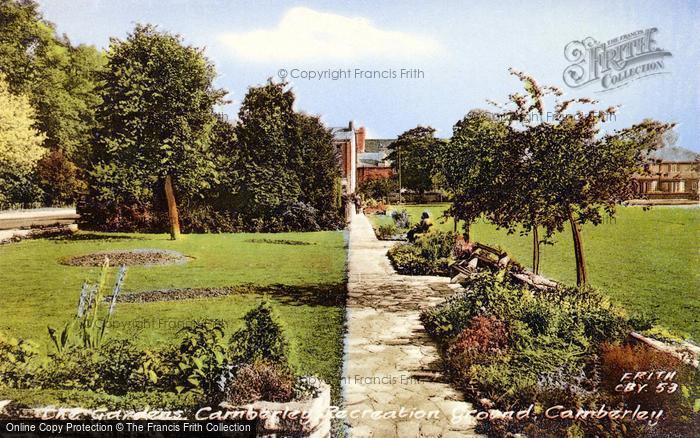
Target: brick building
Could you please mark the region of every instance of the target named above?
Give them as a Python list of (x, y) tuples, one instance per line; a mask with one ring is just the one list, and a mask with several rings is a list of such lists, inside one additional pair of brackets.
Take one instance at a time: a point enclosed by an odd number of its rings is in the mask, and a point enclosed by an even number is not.
[(365, 128), (361, 127), (356, 128), (352, 121), (345, 127), (337, 127), (331, 128), (334, 138), (334, 143), (338, 149), (342, 178), (343, 189), (344, 193), (354, 193), (363, 181), (370, 179), (391, 177), (394, 173), (390, 163), (387, 159), (389, 145), (394, 139), (367, 139)]

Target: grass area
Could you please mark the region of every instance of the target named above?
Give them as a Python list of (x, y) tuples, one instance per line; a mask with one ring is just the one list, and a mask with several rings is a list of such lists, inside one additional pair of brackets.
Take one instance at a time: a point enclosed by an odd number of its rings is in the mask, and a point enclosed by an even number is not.
[[(700, 208), (656, 207), (646, 211), (638, 207), (620, 207), (616, 218), (595, 226), (588, 224), (583, 227), (584, 250), (586, 254), (591, 285), (610, 295), (613, 300), (632, 312), (643, 312), (657, 316), (660, 323), (677, 332), (688, 334), (696, 341), (700, 340), (700, 254), (697, 247), (700, 240)], [(554, 245), (542, 245), (541, 274), (565, 283), (575, 284), (575, 266), (570, 229), (556, 236)], [(531, 236), (510, 235), (483, 221), (471, 227), (471, 238), (487, 244), (500, 246), (525, 266), (531, 266)], [(406, 205), (413, 222), (418, 222), (421, 212), (427, 209), (435, 219), (447, 208), (447, 204)], [(454, 221), (435, 220), (438, 229), (453, 230)], [(391, 222), (390, 216), (371, 216), (374, 225)]]
[[(180, 241), (170, 241), (167, 235), (98, 233), (79, 233), (70, 238), (30, 240), (0, 246), (0, 331), (15, 337), (31, 338), (50, 349), (46, 325), (60, 327), (74, 315), (83, 279), (95, 280), (100, 268), (66, 266), (59, 263), (60, 258), (99, 251), (144, 248), (154, 248), (178, 251), (192, 258), (186, 265), (129, 267), (124, 289), (125, 293), (159, 289), (213, 287), (253, 284), (257, 287), (278, 284), (288, 285), (286, 296), (270, 295), (271, 300), (283, 322), (292, 347), (290, 361), (300, 372), (318, 375), (338, 388), (342, 361), (342, 343), (344, 316), (343, 300), (315, 300), (307, 295), (315, 290), (327, 290), (337, 294), (344, 294), (345, 272), (345, 244), (342, 232), (317, 232), (313, 233), (241, 234), (210, 234), (184, 235)], [(119, 303), (116, 309), (109, 337), (129, 337), (142, 346), (164, 345), (178, 339), (177, 331), (195, 319), (216, 318), (226, 321), (230, 333), (242, 325), (242, 316), (260, 302), (262, 295), (254, 290), (248, 292), (243, 288), (243, 293), (218, 298), (146, 303)], [(308, 245), (294, 245), (284, 241), (306, 241)]]

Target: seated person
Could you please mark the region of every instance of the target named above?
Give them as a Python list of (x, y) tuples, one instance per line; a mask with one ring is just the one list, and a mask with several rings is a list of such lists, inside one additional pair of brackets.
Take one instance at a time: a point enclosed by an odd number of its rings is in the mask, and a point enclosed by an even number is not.
[(428, 211), (424, 211), (421, 216), (421, 221), (417, 224), (407, 233), (407, 237), (410, 242), (414, 242), (421, 235), (427, 233), (433, 225), (433, 222)]

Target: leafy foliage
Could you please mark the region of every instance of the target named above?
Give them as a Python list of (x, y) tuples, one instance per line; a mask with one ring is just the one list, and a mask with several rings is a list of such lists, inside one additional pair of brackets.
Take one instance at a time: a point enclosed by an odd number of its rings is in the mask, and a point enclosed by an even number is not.
[[(175, 389), (179, 392), (189, 390), (207, 395), (215, 394), (219, 387), (217, 382), (230, 364), (227, 352), (227, 347), (224, 338), (224, 322), (216, 320), (203, 320), (194, 322), (189, 326), (179, 331), (183, 336), (176, 359), (178, 372)], [(149, 371), (148, 378), (154, 378)]]
[(399, 230), (394, 224), (383, 224), (378, 227), (376, 231), (377, 237), (381, 240), (386, 240), (391, 238), (398, 234)]
[(452, 252), (455, 240), (455, 235), (451, 232), (446, 232), (436, 231), (423, 234), (413, 243), (399, 243), (390, 248), (387, 254), (394, 267), (399, 273), (407, 275), (447, 275), (452, 258)]
[(262, 301), (260, 305), (247, 313), (244, 318), (245, 327), (239, 330), (231, 336), (230, 349), (234, 361), (238, 363), (251, 363), (257, 360), (267, 360), (286, 365), (289, 346), (284, 336), (283, 329), (269, 301)]
[(0, 209), (14, 203), (29, 203), (33, 201), (37, 190), (27, 190), (26, 183), (30, 182), (36, 169), (37, 163), (46, 151), (42, 146), (45, 136), (34, 128), (36, 114), (26, 96), (11, 93), (4, 75), (0, 72), (0, 185), (3, 189), (0, 193)]
[(392, 211), (391, 216), (397, 228), (404, 229), (408, 228), (410, 225), (410, 218), (408, 212), (404, 208), (400, 210), (396, 210)]
[(0, 332), (0, 386), (6, 386), (22, 388), (23, 387), (31, 386), (33, 373), (39, 365), (38, 360), (39, 351), (38, 345), (29, 340), (10, 338)]
[(44, 194), (44, 203), (47, 205), (72, 205), (78, 200), (81, 194), (86, 191), (87, 186), (82, 177), (82, 172), (75, 163), (68, 159), (65, 153), (60, 149), (56, 149), (51, 151), (37, 162), (37, 174), (40, 186)]
[(386, 157), (391, 161), (393, 169), (401, 176), (401, 185), (422, 194), (433, 187), (433, 182), (435, 155), (442, 146), (442, 141), (435, 137), (435, 128), (418, 126), (401, 134), (397, 139), (389, 145), (390, 154)]
[[(635, 172), (642, 172), (649, 152), (660, 145), (662, 135), (674, 125), (648, 120), (611, 133), (601, 134), (601, 126), (616, 113), (616, 107), (572, 111), (574, 105), (596, 105), (596, 101), (585, 98), (561, 100), (562, 91), (555, 87), (539, 85), (530, 75), (511, 69), (511, 73), (523, 83), (526, 94), (512, 93), (507, 105), (497, 105), (501, 112), (493, 114), (483, 111), (473, 111), (455, 125), (452, 140), (442, 150), (439, 161), (443, 180), (454, 196), (454, 203), (447, 213), (466, 222), (467, 226), (483, 214), (493, 223), (513, 232), (520, 226), (524, 233), (533, 232), (533, 264), (536, 270), (539, 258), (539, 243), (562, 229), (567, 222), (571, 223), (575, 249), (578, 285), (586, 285), (587, 277), (580, 227), (585, 222), (600, 223), (604, 215), (614, 217), (616, 205), (632, 196), (631, 178)], [(539, 226), (546, 230), (543, 240), (536, 234)], [(545, 110), (552, 99), (553, 111)]]
[[(241, 157), (241, 183), (236, 195), (235, 207), (246, 220), (275, 224), (275, 217), (281, 211), (299, 218), (299, 213), (306, 209), (306, 216), (316, 215), (314, 222), (338, 224), (331, 216), (339, 216), (336, 188), (340, 174), (335, 149), (330, 131), (324, 127), (318, 117), (295, 112), (293, 108), (295, 97), (291, 90), (286, 89), (286, 83), (269, 82), (263, 86), (250, 88), (242, 103), (235, 131)], [(315, 228), (309, 218), (300, 223), (302, 229)], [(295, 212), (291, 206), (301, 206), (300, 202), (307, 206)], [(330, 213), (331, 217), (327, 219), (322, 215)]]
[[(64, 36), (59, 36), (52, 25), (42, 17), (37, 2), (30, 0), (3, 0), (0, 4), (0, 72), (6, 74), (10, 88), (14, 93), (25, 95), (36, 110), (36, 128), (46, 135), (42, 142), (50, 150), (61, 149), (69, 161), (82, 168), (86, 167), (90, 156), (92, 131), (95, 126), (95, 110), (100, 101), (100, 95), (95, 92), (98, 82), (96, 75), (104, 64), (104, 55), (92, 46), (81, 45), (75, 46)], [(49, 203), (60, 203), (61, 199), (53, 198), (57, 190), (43, 195), (49, 197)], [(75, 196), (72, 191), (59, 192), (59, 198)], [(38, 202), (42, 195), (34, 192), (30, 201)]]
[(216, 120), (213, 110), (215, 105), (223, 102), (224, 92), (213, 87), (214, 67), (197, 48), (183, 45), (179, 36), (157, 31), (156, 27), (138, 25), (125, 41), (112, 39), (106, 68), (101, 75), (102, 84), (99, 91), (102, 98), (97, 114), (98, 127), (94, 155), (95, 164), (89, 175), (90, 191), (80, 211), (87, 211), (86, 219), (102, 224), (119, 215), (121, 209), (135, 207), (146, 211), (157, 210), (162, 203), (162, 190), (165, 176), (172, 176), (179, 201), (186, 202), (202, 195), (218, 177), (210, 147), (211, 132)]
[(421, 314), (421, 320), (429, 334), (441, 342), (451, 367), (449, 371), (461, 387), (473, 389), (506, 404), (539, 400), (545, 395), (538, 385), (556, 374), (558, 381), (573, 383), (589, 365), (603, 341), (618, 342), (625, 338), (630, 328), (628, 320), (597, 291), (566, 288), (546, 292), (532, 291), (510, 284), (506, 279), (504, 270), (498, 274), (484, 273), (475, 276), (464, 284), (466, 291), (452, 297), (440, 305)]
[(286, 366), (263, 360), (256, 360), (242, 366), (237, 372), (235, 377), (226, 388), (226, 401), (235, 405), (249, 404), (259, 400), (278, 402), (287, 402), (293, 399), (295, 394), (294, 390), (297, 378)]
[(389, 178), (374, 178), (362, 181), (359, 185), (357, 192), (367, 199), (384, 200), (388, 200), (390, 193), (398, 190), (398, 181), (396, 177)]

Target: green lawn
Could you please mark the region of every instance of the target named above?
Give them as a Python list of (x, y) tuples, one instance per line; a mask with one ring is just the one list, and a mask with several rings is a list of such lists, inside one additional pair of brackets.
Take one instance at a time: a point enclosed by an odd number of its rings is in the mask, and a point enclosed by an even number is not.
[[(292, 346), (290, 361), (302, 372), (319, 375), (337, 388), (340, 380), (344, 316), (345, 244), (342, 232), (318, 232), (312, 233), (248, 234), (212, 234), (184, 235), (180, 241), (170, 241), (167, 235), (79, 233), (71, 238), (30, 240), (0, 246), (0, 331), (16, 337), (31, 338), (49, 349), (46, 325), (60, 326), (75, 313), (82, 280), (96, 278), (99, 268), (74, 267), (61, 265), (58, 260), (63, 257), (113, 249), (154, 248), (175, 250), (194, 258), (184, 265), (179, 265), (129, 268), (124, 290), (128, 293), (157, 289), (232, 286), (252, 283), (257, 287), (278, 284), (286, 285), (285, 291), (270, 296), (285, 326)], [(118, 303), (109, 337), (130, 337), (141, 345), (160, 345), (175, 341), (179, 328), (198, 318), (218, 318), (226, 321), (230, 333), (242, 325), (241, 317), (258, 303), (263, 296), (259, 290), (247, 291), (243, 288), (242, 293), (219, 298), (132, 304)], [(265, 238), (304, 241), (310, 245), (295, 245), (259, 242)]]
[[(585, 225), (583, 231), (584, 247), (588, 261), (589, 274), (592, 285), (607, 293), (617, 302), (632, 312), (645, 312), (658, 316), (661, 324), (673, 330), (688, 333), (695, 341), (700, 340), (700, 208), (658, 207), (646, 211), (638, 207), (623, 207), (618, 209), (617, 218), (597, 226)], [(555, 236), (556, 244), (542, 246), (541, 273), (546, 276), (570, 284), (575, 283), (575, 267), (570, 230)], [(487, 223), (479, 222), (471, 228), (471, 238), (483, 243), (500, 246), (524, 265), (531, 266), (531, 240), (530, 236), (510, 235)], [(432, 204), (427, 206), (415, 205), (405, 206), (415, 223), (423, 210), (430, 210), (434, 218), (439, 217), (448, 205)], [(440, 229), (453, 230), (453, 220), (442, 223), (435, 221)], [(376, 224), (391, 221), (390, 217), (374, 216), (370, 219)]]

